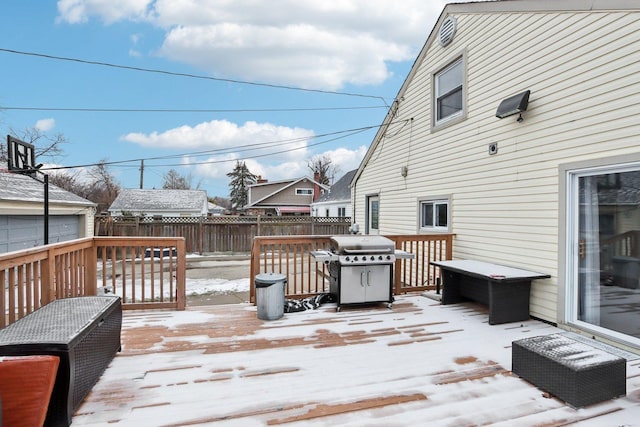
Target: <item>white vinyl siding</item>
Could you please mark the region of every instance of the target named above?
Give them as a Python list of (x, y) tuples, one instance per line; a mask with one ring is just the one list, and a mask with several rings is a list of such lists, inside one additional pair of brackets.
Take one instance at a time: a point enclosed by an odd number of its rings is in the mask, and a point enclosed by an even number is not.
[[(375, 193), (380, 195), (380, 234), (415, 234), (419, 221), (416, 194), (451, 194), (451, 232), (455, 233), (453, 257), (479, 259), (551, 274), (552, 279), (533, 281), (531, 307), (532, 316), (557, 322), (558, 250), (559, 199), (558, 165), (563, 163), (640, 152), (640, 123), (638, 119), (640, 91), (638, 46), (640, 42), (640, 12), (523, 13), (457, 15), (458, 30), (452, 43), (444, 49), (436, 42), (430, 44), (401, 100), (394, 122), (384, 134), (384, 141), (367, 154), (367, 162), (353, 189), (355, 223), (364, 224), (366, 195)], [(467, 118), (436, 132), (431, 131), (433, 109), (430, 105), (433, 75), (460, 55), (464, 51), (466, 63)], [(501, 100), (525, 90), (531, 90), (529, 107), (519, 124), (514, 117), (499, 119), (494, 115)], [(498, 154), (489, 156), (489, 143), (498, 143)], [(401, 176), (401, 166), (408, 166), (408, 176)], [(402, 120), (411, 120), (411, 125), (402, 127)]]

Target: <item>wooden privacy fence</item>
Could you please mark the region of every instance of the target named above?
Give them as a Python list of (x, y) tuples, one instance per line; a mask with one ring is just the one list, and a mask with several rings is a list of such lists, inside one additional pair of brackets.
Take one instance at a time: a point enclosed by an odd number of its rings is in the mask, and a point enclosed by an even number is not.
[[(285, 292), (287, 298), (303, 298), (325, 292), (329, 292), (329, 267), (322, 262), (318, 262), (310, 255), (311, 251), (330, 248), (330, 236), (295, 236), (291, 237), (277, 236), (260, 236), (254, 238), (251, 254), (251, 266), (250, 301), (255, 303), (255, 284), (253, 279), (258, 274), (271, 272), (283, 274), (287, 277)], [(453, 234), (438, 234), (436, 235), (397, 235), (385, 236), (395, 242), (396, 249), (403, 250), (414, 254), (414, 259), (405, 259), (397, 260), (394, 267), (394, 294), (430, 290), (436, 290), (440, 283), (440, 273), (438, 268), (431, 265), (429, 261), (452, 260), (452, 248)]]
[[(183, 238), (114, 238), (96, 237), (74, 240), (0, 255), (0, 328), (10, 324), (56, 299), (97, 294), (106, 291), (122, 296), (123, 308), (128, 309), (145, 308), (161, 308), (184, 309), (186, 296), (185, 278), (186, 264), (186, 252)], [(167, 256), (154, 257), (155, 254)]]
[(188, 253), (209, 253), (218, 252), (247, 253), (251, 251), (253, 239), (257, 236), (329, 235), (347, 234), (351, 223), (350, 217), (273, 216), (218, 216), (193, 218), (189, 217), (123, 217), (96, 217), (95, 222), (95, 236), (163, 237), (181, 236), (185, 238), (186, 249)]

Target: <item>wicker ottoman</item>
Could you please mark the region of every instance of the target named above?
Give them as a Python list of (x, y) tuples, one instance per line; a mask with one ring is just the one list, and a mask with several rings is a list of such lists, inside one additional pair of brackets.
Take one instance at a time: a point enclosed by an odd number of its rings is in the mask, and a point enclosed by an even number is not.
[(626, 360), (622, 358), (573, 340), (560, 334), (554, 334), (518, 340), (512, 343), (512, 372), (543, 390), (548, 392), (576, 408), (582, 407), (618, 397), (626, 394)]
[(0, 356), (52, 355), (60, 357), (60, 361), (46, 419), (45, 426), (69, 426), (74, 412), (97, 381), (121, 346), (122, 305), (119, 297), (103, 296), (94, 297), (88, 296), (55, 300), (5, 328), (0, 331)]

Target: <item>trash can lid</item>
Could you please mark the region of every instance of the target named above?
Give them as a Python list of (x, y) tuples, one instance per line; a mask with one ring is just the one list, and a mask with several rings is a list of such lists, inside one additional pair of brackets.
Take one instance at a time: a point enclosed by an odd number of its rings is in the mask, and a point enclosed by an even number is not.
[(280, 282), (286, 282), (286, 275), (278, 273), (263, 273), (255, 276), (255, 287), (267, 287)]

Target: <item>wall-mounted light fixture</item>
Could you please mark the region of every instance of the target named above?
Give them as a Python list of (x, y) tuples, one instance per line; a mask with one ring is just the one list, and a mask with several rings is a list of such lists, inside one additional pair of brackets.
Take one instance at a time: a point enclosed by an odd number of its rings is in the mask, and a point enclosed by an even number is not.
[(501, 102), (497, 110), (496, 115), (500, 119), (514, 115), (519, 114), (517, 121), (522, 123), (523, 119), (522, 116), (522, 112), (527, 110), (530, 92), (530, 90), (526, 91), (518, 94), (505, 99)]

